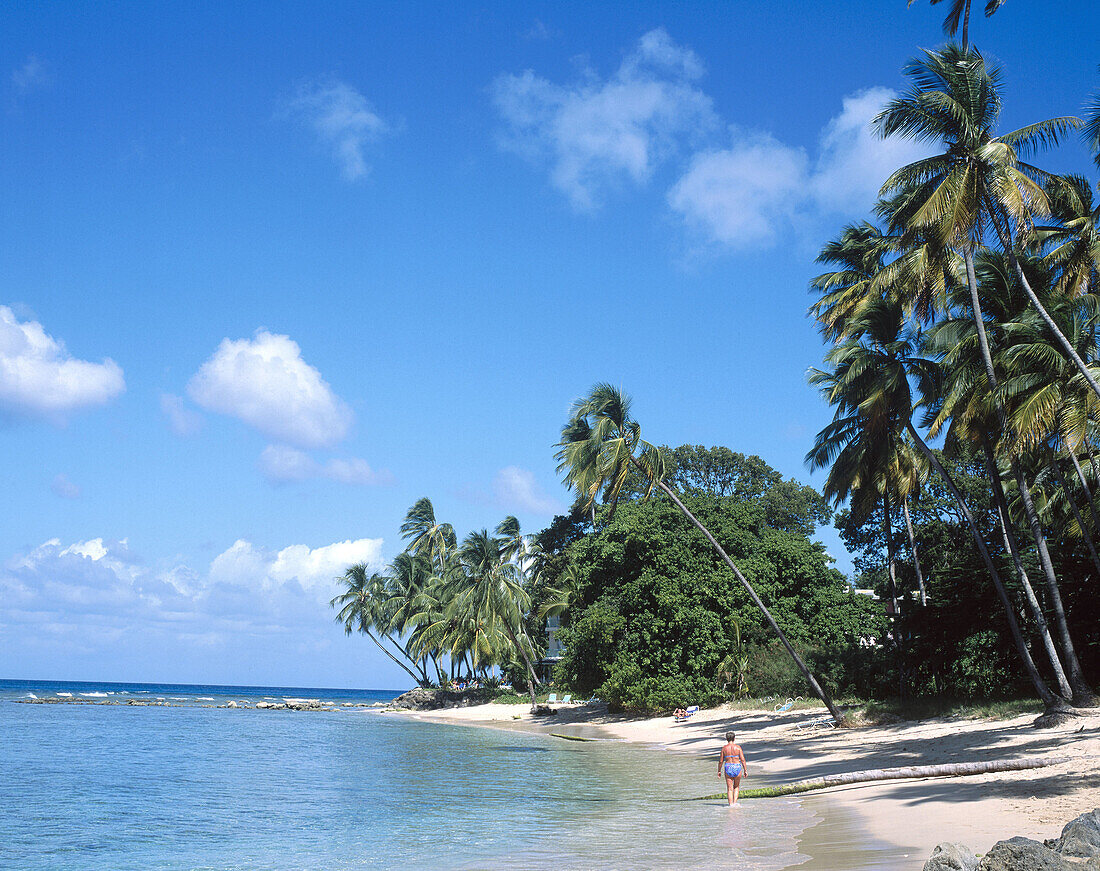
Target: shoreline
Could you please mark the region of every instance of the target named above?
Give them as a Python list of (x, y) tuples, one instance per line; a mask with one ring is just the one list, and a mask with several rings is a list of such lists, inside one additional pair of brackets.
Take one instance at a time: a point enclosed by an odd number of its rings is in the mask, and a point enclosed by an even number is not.
[[(938, 718), (848, 729), (799, 730), (797, 724), (824, 713), (824, 708), (781, 713), (725, 708), (703, 710), (681, 725), (669, 717), (644, 718), (610, 714), (604, 705), (559, 705), (555, 716), (532, 718), (525, 705), (495, 704), (398, 713), (423, 721), (629, 742), (681, 754), (711, 766), (726, 730), (735, 731), (745, 750), (750, 774), (742, 786), (759, 785), (756, 777), (779, 783), (864, 769), (1050, 756), (1066, 757), (1066, 761), (1047, 767), (1007, 773), (886, 781), (833, 787), (796, 797), (821, 820), (800, 836), (800, 852), (812, 858), (796, 866), (804, 871), (851, 869), (920, 869), (938, 843), (958, 841), (980, 855), (998, 841), (1019, 835), (1038, 840), (1057, 836), (1067, 821), (1100, 806), (1100, 709), (1091, 709), (1064, 726), (1041, 730), (1032, 729), (1033, 713), (1006, 719)], [(720, 791), (712, 780), (700, 777), (699, 796)]]

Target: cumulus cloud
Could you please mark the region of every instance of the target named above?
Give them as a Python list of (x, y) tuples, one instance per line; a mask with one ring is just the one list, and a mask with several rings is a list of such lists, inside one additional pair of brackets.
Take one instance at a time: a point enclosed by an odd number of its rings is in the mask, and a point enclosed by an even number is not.
[(345, 436), (352, 421), (352, 412), (334, 393), (319, 371), (302, 360), (300, 347), (287, 336), (260, 330), (252, 339), (224, 340), (187, 385), (187, 393), (195, 403), (207, 410), (235, 417), (275, 440), (301, 448), (329, 447)]
[(162, 393), (160, 397), (160, 405), (161, 411), (168, 423), (169, 428), (178, 436), (188, 436), (197, 432), (202, 428), (204, 421), (201, 415), (186, 405), (185, 401), (182, 397), (169, 393)]
[(542, 491), (536, 482), (533, 474), (528, 470), (515, 466), (508, 466), (499, 471), (493, 481), (493, 491), (498, 503), (505, 507), (520, 511), (524, 511), (540, 515), (554, 515), (564, 511), (564, 504)]
[(270, 445), (262, 452), (259, 462), (260, 469), (269, 482), (276, 484), (322, 478), (347, 484), (367, 486), (391, 483), (392, 475), (386, 470), (375, 472), (365, 460), (358, 458), (332, 458), (323, 464), (302, 451), (283, 445)]
[(16, 94), (20, 95), (49, 86), (50, 78), (46, 65), (32, 53), (23, 64), (13, 70), (10, 75), (10, 80), (12, 87)]
[(317, 547), (297, 543), (274, 551), (240, 539), (216, 557), (206, 571), (197, 571), (178, 559), (148, 565), (130, 550), (129, 543), (100, 537), (66, 544), (56, 537), (0, 563), (0, 628), (21, 631), (21, 636), (39, 645), (44, 637), (58, 649), (103, 649), (126, 637), (141, 647), (153, 638), (184, 651), (202, 640), (214, 645), (242, 635), (300, 635), (304, 632), (327, 633), (332, 624), (327, 602), (338, 590), (336, 579), (352, 563), (365, 562), (374, 571), (382, 569), (382, 539), (347, 540)]
[(731, 130), (732, 143), (728, 148), (702, 152), (693, 157), (684, 174), (669, 192), (668, 203), (694, 232), (711, 242), (733, 248), (773, 243), (784, 230), (807, 218), (823, 218), (841, 214), (856, 215), (870, 211), (882, 183), (894, 169), (931, 153), (927, 145), (896, 139), (881, 140), (874, 135), (869, 124), (895, 92), (885, 88), (873, 88), (845, 97), (839, 114), (830, 120), (820, 136), (817, 158), (811, 161), (804, 149), (793, 147), (766, 133)]
[(365, 563), (375, 572), (383, 567), (381, 552), (383, 539), (348, 540), (313, 549), (305, 545), (292, 545), (275, 552), (257, 546), (245, 540), (239, 540), (212, 561), (209, 574), (212, 581), (258, 590), (267, 591), (293, 583), (327, 601), (333, 594), (335, 587), (334, 579), (343, 574), (348, 566), (358, 563)]
[(876, 87), (845, 97), (842, 102), (842, 111), (827, 124), (821, 136), (820, 155), (811, 179), (813, 197), (823, 210), (851, 212), (867, 211), (876, 198), (882, 184), (897, 168), (933, 153), (930, 145), (898, 137), (880, 139), (871, 131), (871, 121), (896, 94), (891, 89)]
[(549, 163), (552, 184), (564, 192), (578, 209), (593, 209), (600, 191), (625, 179), (640, 185), (650, 178), (655, 168), (675, 153), (685, 138), (714, 124), (711, 100), (693, 84), (703, 73), (702, 65), (693, 52), (674, 43), (662, 28), (646, 33), (614, 74), (604, 79), (588, 69), (580, 82), (570, 85), (558, 85), (530, 71), (499, 76), (493, 86), (493, 101), (506, 126), (502, 139), (504, 146), (536, 161)]
[(803, 195), (808, 160), (803, 150), (788, 147), (766, 134), (750, 134), (741, 138), (730, 149), (700, 153), (693, 158), (685, 174), (670, 191), (668, 201), (673, 210), (681, 214), (690, 227), (725, 245), (746, 245), (773, 241), (779, 229), (799, 206)]
[(352, 181), (362, 178), (370, 171), (365, 155), (365, 147), (393, 129), (372, 108), (364, 96), (352, 86), (336, 79), (326, 79), (302, 84), (296, 94), (286, 105), (287, 112), (310, 127), (324, 145), (332, 149), (333, 155), (345, 179)]
[(62, 474), (56, 475), (51, 484), (51, 489), (54, 494), (62, 498), (69, 499), (78, 499), (81, 495), (81, 488), (69, 480), (66, 475)]
[(20, 322), (10, 307), (0, 305), (0, 416), (46, 419), (56, 424), (63, 424), (71, 413), (80, 409), (105, 404), (123, 392), (125, 385), (122, 369), (110, 358), (98, 363), (76, 359), (70, 355), (62, 342), (50, 336), (38, 322), (30, 320)]

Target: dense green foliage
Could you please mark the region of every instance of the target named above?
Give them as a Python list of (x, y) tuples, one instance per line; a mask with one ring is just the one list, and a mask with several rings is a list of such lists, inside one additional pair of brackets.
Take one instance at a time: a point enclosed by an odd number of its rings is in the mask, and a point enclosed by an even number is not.
[[(768, 661), (786, 657), (767, 642), (771, 634), (747, 595), (707, 542), (668, 499), (621, 503), (613, 518), (593, 532), (567, 546), (568, 557), (576, 569), (583, 594), (583, 606), (563, 635), (567, 650), (556, 676), (560, 682), (581, 696), (594, 692), (611, 704), (630, 710), (659, 711), (692, 704), (711, 704), (730, 697), (717, 680), (718, 665), (737, 647), (736, 622), (743, 645)], [(858, 649), (860, 638), (881, 631), (881, 610), (870, 599), (854, 596), (821, 548), (800, 532), (769, 527), (764, 500), (697, 495), (685, 501), (739, 564), (793, 642), (804, 650), (827, 651), (839, 660), (843, 652)], [(748, 687), (753, 694), (773, 691), (760, 678)], [(847, 688), (847, 674), (833, 675), (833, 689)], [(799, 692), (806, 691), (799, 675)]]

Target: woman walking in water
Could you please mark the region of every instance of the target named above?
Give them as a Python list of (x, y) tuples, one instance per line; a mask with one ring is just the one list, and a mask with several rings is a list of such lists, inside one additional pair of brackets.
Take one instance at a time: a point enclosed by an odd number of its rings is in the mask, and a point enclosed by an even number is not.
[(728, 801), (730, 807), (739, 806), (737, 802), (741, 776), (747, 776), (746, 761), (741, 747), (735, 743), (735, 732), (726, 732), (725, 737), (726, 742), (721, 751), (718, 771), (720, 777), (726, 777)]

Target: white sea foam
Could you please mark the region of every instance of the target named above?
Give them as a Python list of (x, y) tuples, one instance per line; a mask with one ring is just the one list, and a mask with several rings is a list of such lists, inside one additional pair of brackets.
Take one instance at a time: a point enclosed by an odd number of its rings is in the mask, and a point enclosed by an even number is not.
[(199, 697), (195, 700), (200, 701), (214, 701), (213, 697)]
[(35, 699), (39, 698), (33, 693), (27, 693), (26, 698)]
[(70, 698), (72, 697), (72, 693), (68, 692), (58, 692), (57, 695), (59, 697)]
[(83, 697), (94, 697), (105, 698), (110, 694), (103, 692), (88, 692), (79, 694)]

